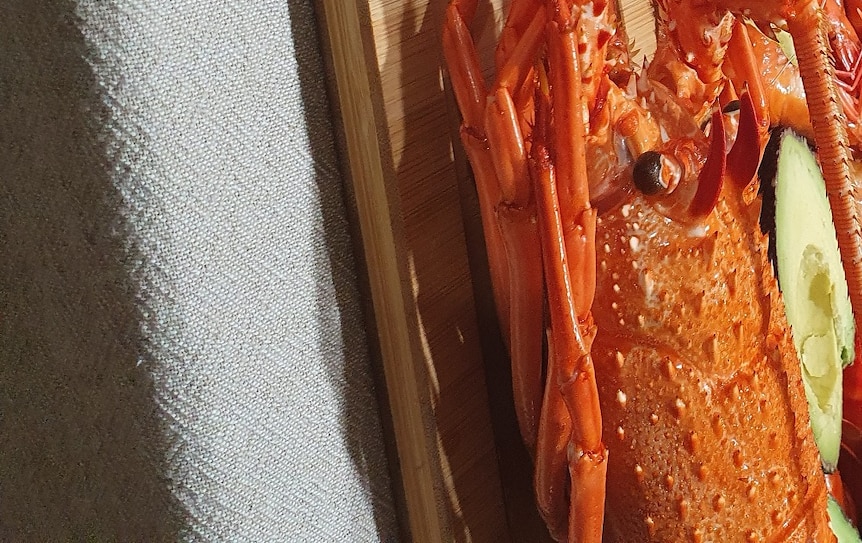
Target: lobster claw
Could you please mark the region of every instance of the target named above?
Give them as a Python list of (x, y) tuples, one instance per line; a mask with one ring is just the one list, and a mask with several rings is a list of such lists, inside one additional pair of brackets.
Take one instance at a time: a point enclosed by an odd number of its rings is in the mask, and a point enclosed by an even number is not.
[(727, 175), (733, 186), (741, 188), (746, 194), (749, 188), (755, 179), (761, 156), (763, 152), (766, 131), (761, 129), (750, 93), (746, 92), (739, 98), (740, 108), (736, 139), (727, 157)]
[(706, 218), (717, 204), (722, 188), (727, 166), (726, 140), (723, 116), (720, 111), (715, 111), (712, 117), (711, 139), (709, 153), (698, 177), (697, 189), (688, 209), (690, 219), (696, 221)]

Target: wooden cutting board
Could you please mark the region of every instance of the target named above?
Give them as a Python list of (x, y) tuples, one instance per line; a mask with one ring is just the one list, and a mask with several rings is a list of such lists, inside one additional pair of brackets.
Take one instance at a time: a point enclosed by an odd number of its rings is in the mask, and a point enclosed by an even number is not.
[[(393, 439), (392, 453), (405, 530), (413, 541), (543, 541), (547, 536), (532, 499), (530, 462), (518, 436), (512, 405), (508, 364), (495, 322), (475, 192), (457, 137), (459, 118), (443, 72), (440, 36), (447, 0), (317, 0), (318, 14), (334, 93), (335, 120), (338, 130), (372, 307), (369, 325), (376, 333), (378, 358), (383, 375), (383, 408)], [(481, 56), (489, 67), (496, 34), (501, 25), (506, 1), (488, 0), (481, 2), (473, 26)], [(647, 28), (639, 48), (649, 50), (652, 24), (650, 4), (642, 1), (623, 13), (631, 35), (633, 25)]]

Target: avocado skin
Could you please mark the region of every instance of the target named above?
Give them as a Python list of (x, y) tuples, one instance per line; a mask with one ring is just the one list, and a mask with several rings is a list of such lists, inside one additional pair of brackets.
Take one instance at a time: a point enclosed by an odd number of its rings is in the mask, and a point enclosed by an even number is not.
[(778, 162), (778, 154), (783, 130), (773, 130), (765, 147), (762, 159), (758, 169), (757, 175), (759, 182), (759, 194), (761, 198), (761, 213), (759, 219), (759, 224), (762, 232), (768, 236), (769, 243), (767, 253), (769, 260), (773, 267), (774, 275), (778, 277), (776, 246), (775, 195), (775, 185)]

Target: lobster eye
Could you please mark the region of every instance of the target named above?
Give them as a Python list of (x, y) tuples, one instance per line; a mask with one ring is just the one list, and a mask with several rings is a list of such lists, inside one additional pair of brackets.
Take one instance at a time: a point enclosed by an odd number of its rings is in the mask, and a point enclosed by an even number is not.
[(646, 151), (637, 158), (633, 167), (633, 180), (637, 189), (646, 195), (655, 195), (664, 192), (668, 187), (665, 181), (662, 177), (662, 156), (659, 152), (653, 151)]

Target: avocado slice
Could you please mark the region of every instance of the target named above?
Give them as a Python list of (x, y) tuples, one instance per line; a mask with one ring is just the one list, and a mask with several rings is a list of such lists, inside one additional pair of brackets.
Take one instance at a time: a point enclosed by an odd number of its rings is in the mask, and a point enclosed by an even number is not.
[(832, 496), (828, 496), (827, 507), (829, 518), (829, 524), (839, 543), (862, 543), (859, 533), (846, 516), (838, 503)]
[(790, 33), (784, 30), (776, 28), (774, 31), (775, 35), (780, 47), (791, 64), (798, 67), (798, 60), (795, 52), (795, 48)]
[(795, 346), (800, 359), (814, 437), (819, 449), (824, 470), (831, 473), (837, 464), (840, 448), (842, 416), (842, 368), (854, 361), (854, 321), (824, 181), (815, 157), (805, 141), (787, 128), (780, 136), (777, 170), (775, 182), (775, 235), (778, 277)]

